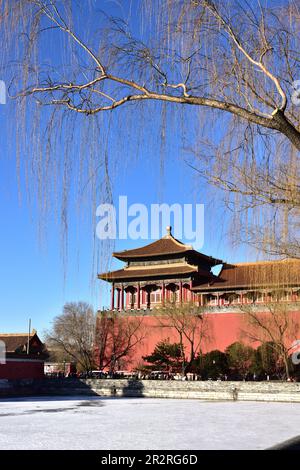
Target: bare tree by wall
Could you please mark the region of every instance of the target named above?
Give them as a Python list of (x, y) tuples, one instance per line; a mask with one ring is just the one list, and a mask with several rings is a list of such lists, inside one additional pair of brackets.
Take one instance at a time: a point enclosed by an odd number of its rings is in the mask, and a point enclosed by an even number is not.
[[(225, 2), (217, 0), (146, 0), (140, 3), (140, 27), (133, 32), (125, 21), (99, 13), (93, 2), (85, 2), (83, 7), (70, 1), (14, 0), (8, 3), (2, 0), (0, 9), (4, 47), (2, 53), (7, 66), (7, 52), (14, 53), (9, 69), (10, 93), (18, 98), (20, 116), (32, 116), (31, 133), (22, 133), (32, 137), (34, 143), (29, 154), (35, 170), (29, 173), (37, 182), (40, 198), (46, 198), (53, 190), (51, 172), (62, 175), (64, 190), (59, 192), (62, 202), (61, 215), (66, 227), (66, 209), (72, 170), (81, 175), (86, 159), (82, 156), (77, 171), (73, 161), (54, 157), (53, 139), (62, 128), (66, 129), (65, 148), (68, 155), (75, 129), (69, 120), (72, 115), (84, 133), (84, 123), (88, 122), (82, 153), (91, 151), (92, 142), (97, 141), (96, 156), (87, 172), (95, 187), (99, 166), (103, 169), (106, 197), (110, 197), (110, 187), (107, 182), (109, 155), (106, 144), (100, 146), (96, 136), (105, 128), (105, 118), (101, 117), (108, 110), (108, 127), (116, 112), (125, 127), (129, 125), (128, 116), (133, 115), (132, 123), (136, 132), (137, 116), (154, 102), (154, 115), (162, 114), (166, 122), (173, 122), (174, 110), (194, 138), (187, 146), (184, 133), (175, 127), (177, 135), (181, 134), (186, 147), (190, 148), (192, 158), (189, 162), (207, 182), (220, 190), (217, 194), (233, 211), (233, 236), (239, 241), (247, 242), (272, 254), (299, 256), (299, 164), (298, 153), (300, 149), (299, 110), (299, 32), (300, 16), (298, 2), (288, 0), (267, 3), (229, 0)], [(44, 60), (45, 45), (51, 43), (52, 38), (56, 39), (57, 54)], [(26, 128), (25, 119), (17, 119), (17, 128)], [(80, 15), (91, 28), (78, 25)], [(41, 143), (41, 129), (46, 131), (47, 138)], [(116, 110), (122, 108), (127, 114), (118, 114)], [(148, 124), (142, 127), (143, 133), (149, 128)]]
[(160, 328), (174, 329), (178, 337), (177, 341), (180, 346), (181, 352), (182, 375), (185, 375), (191, 368), (197, 356), (202, 353), (203, 346), (211, 341), (211, 337), (212, 333), (208, 321), (207, 316), (203, 314), (202, 309), (189, 302), (178, 304), (175, 302), (168, 302), (162, 307), (157, 309), (155, 313), (158, 324)]
[[(284, 369), (286, 379), (290, 378), (290, 365), (289, 357), (294, 350), (294, 342), (298, 340), (300, 331), (300, 325), (299, 318), (295, 316), (291, 307), (280, 299), (264, 305), (263, 309), (250, 305), (245, 305), (240, 308), (245, 315), (244, 327), (241, 332), (242, 336), (254, 343), (268, 343), (270, 348), (274, 350)], [(280, 298), (280, 293), (278, 290), (277, 294)]]
[(117, 312), (98, 312), (97, 321), (95, 345), (96, 361), (100, 369), (109, 369), (110, 373), (114, 373), (122, 364), (128, 364), (137, 347), (146, 337), (146, 331), (143, 324), (143, 317), (138, 317), (134, 318)]
[(88, 304), (84, 302), (73, 303), (65, 303), (62, 314), (54, 318), (52, 329), (46, 333), (46, 343), (49, 349), (53, 349), (58, 356), (61, 355), (64, 359), (68, 359), (76, 363), (79, 370), (84, 372), (88, 372), (94, 369), (94, 349), (95, 327), (95, 316), (92, 307)]

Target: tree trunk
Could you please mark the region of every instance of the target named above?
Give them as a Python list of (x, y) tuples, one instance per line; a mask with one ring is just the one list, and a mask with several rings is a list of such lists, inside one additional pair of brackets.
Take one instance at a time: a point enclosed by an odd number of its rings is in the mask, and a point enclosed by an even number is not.
[(297, 148), (300, 152), (300, 131), (295, 128), (293, 124), (289, 121), (282, 111), (278, 110), (273, 114), (273, 119), (276, 124), (276, 128), (289, 139), (293, 146)]
[(285, 368), (286, 378), (288, 381), (290, 378), (290, 374), (289, 369), (288, 358), (285, 352), (283, 356), (284, 364)]
[(182, 375), (185, 376), (186, 367), (184, 351), (184, 347), (183, 342), (182, 333), (178, 333), (180, 334), (180, 347), (182, 363)]

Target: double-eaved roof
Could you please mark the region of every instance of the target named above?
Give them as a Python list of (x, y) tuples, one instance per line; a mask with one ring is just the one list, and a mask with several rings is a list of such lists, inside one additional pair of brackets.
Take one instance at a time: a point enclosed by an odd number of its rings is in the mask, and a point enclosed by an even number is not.
[[(128, 263), (124, 268), (114, 271), (99, 274), (98, 278), (111, 282), (119, 282), (142, 281), (156, 279), (170, 279), (178, 277), (191, 279), (193, 281), (192, 288), (195, 292), (201, 292), (219, 290), (227, 290), (259, 288), (278, 288), (288, 286), (300, 286), (300, 259), (288, 259), (272, 261), (262, 261), (247, 263), (228, 264), (219, 259), (205, 255), (193, 249), (191, 245), (184, 244), (172, 236), (170, 227), (166, 236), (143, 247), (113, 253), (113, 257)], [(211, 272), (211, 268), (219, 264), (223, 264), (221, 271), (217, 276)]]
[(113, 257), (128, 263), (126, 267), (115, 271), (104, 273), (97, 275), (100, 279), (113, 282), (114, 281), (132, 280), (158, 278), (170, 278), (178, 276), (187, 276), (193, 274), (208, 279), (212, 279), (213, 275), (210, 271), (211, 267), (222, 263), (221, 260), (211, 257), (194, 250), (192, 246), (183, 243), (172, 236), (170, 227), (167, 235), (160, 239), (143, 247), (113, 253)]

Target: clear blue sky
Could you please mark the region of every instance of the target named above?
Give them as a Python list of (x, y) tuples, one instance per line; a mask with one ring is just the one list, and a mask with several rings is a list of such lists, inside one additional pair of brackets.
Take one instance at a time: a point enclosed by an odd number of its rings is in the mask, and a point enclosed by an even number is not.
[[(68, 255), (67, 267), (63, 266), (61, 255), (61, 231), (54, 215), (50, 215), (46, 225), (46, 241), (40, 244), (38, 235), (39, 221), (39, 214), (34, 204), (29, 204), (26, 200), (26, 189), (23, 178), (18, 186), (15, 156), (15, 143), (11, 141), (9, 127), (14, 126), (9, 109), (14, 103), (0, 106), (0, 142), (1, 146), (0, 161), (0, 186), (1, 190), (0, 205), (1, 228), (0, 299), (0, 332), (26, 332), (28, 319), (32, 318), (32, 325), (40, 334), (49, 327), (54, 316), (60, 313), (65, 302), (70, 301), (84, 300), (93, 304), (95, 308), (108, 304), (108, 291), (96, 278), (99, 261), (93, 266), (93, 260), (101, 250), (100, 242), (96, 242), (96, 255), (94, 250), (93, 241), (95, 227), (89, 220), (82, 222), (75, 209), (75, 202), (70, 204)], [(210, 206), (209, 196), (205, 197), (205, 190), (199, 195), (199, 183), (193, 170), (186, 165), (180, 141), (174, 132), (167, 128), (164, 156), (164, 171), (160, 173), (161, 155), (161, 145), (157, 138), (157, 132), (151, 133), (151, 126), (158, 126), (153, 114), (149, 113), (146, 132), (134, 154), (134, 149), (128, 143), (132, 136), (126, 134), (126, 130), (119, 132), (117, 124), (111, 124), (109, 156), (122, 147), (124, 159), (118, 156), (112, 179), (114, 200), (118, 199), (118, 195), (127, 195), (130, 203), (143, 203), (148, 206), (152, 203), (163, 202), (170, 203), (205, 203), (205, 242), (202, 252), (230, 261), (244, 260), (243, 250), (233, 252), (228, 245), (223, 228), (224, 213)], [(120, 250), (146, 244), (143, 240), (132, 241), (116, 240), (115, 249)], [(107, 2), (108, 10), (117, 8), (115, 2)], [(186, 127), (186, 142), (193, 138)], [(116, 262), (111, 268), (118, 267)]]

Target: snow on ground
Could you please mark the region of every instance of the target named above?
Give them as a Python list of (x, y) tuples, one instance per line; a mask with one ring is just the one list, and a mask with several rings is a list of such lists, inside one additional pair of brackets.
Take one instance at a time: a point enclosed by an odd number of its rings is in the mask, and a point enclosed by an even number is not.
[(191, 400), (131, 398), (70, 397), (44, 397), (23, 399), (0, 399), (0, 449), (151, 449), (155, 450), (170, 449), (263, 449), (293, 437), (299, 433), (300, 413), (300, 403), (218, 402)]

